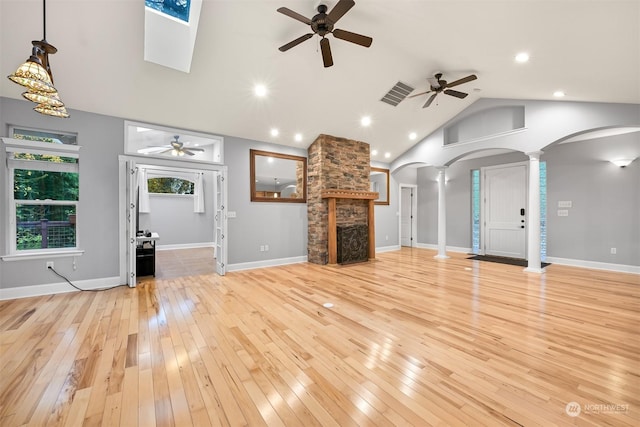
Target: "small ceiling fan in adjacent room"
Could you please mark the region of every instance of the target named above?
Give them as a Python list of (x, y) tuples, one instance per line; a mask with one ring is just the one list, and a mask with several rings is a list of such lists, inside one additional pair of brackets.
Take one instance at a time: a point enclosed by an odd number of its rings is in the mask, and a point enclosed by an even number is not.
[(196, 152), (204, 152), (205, 150), (201, 148), (191, 147), (185, 146), (183, 142), (179, 141), (179, 135), (174, 135), (174, 139), (169, 145), (155, 146), (150, 146), (146, 148), (138, 150), (139, 153), (148, 154), (162, 154), (169, 153), (174, 156), (184, 156), (185, 154), (190, 156), (194, 156)]
[(283, 14), (306, 24), (310, 26), (313, 33), (308, 33), (280, 47), (279, 50), (284, 52), (311, 38), (314, 34), (318, 34), (321, 38), (320, 45), (324, 67), (331, 67), (333, 63), (332, 55), (329, 40), (325, 36), (330, 33), (335, 37), (365, 47), (370, 47), (372, 43), (372, 38), (370, 37), (335, 28), (334, 27), (338, 20), (352, 8), (356, 3), (352, 0), (339, 0), (338, 2), (328, 14), (326, 5), (320, 4), (317, 8), (318, 13), (311, 20), (304, 16), (285, 7), (278, 8), (277, 11)]
[(443, 73), (437, 73), (432, 77), (427, 79), (430, 84), (430, 90), (413, 95), (407, 97), (410, 98), (416, 97), (427, 94), (432, 93), (422, 108), (425, 108), (431, 105), (431, 104), (439, 93), (443, 92), (446, 94), (458, 98), (463, 99), (469, 94), (460, 91), (448, 89), (477, 79), (477, 76), (473, 74), (450, 83), (441, 79)]

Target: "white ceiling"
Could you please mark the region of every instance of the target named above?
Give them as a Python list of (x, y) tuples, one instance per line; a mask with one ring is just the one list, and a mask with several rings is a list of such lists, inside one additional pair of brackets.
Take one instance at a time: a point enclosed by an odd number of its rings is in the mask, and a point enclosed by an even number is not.
[[(317, 36), (282, 54), (278, 47), (310, 31), (306, 25), (275, 11), (282, 5), (311, 18), (319, 1), (204, 0), (190, 74), (143, 61), (144, 0), (48, 0), (47, 5), (47, 40), (59, 49), (50, 59), (56, 86), (68, 108), (122, 117), (127, 119), (207, 133), (227, 135), (306, 148), (321, 133), (364, 141), (380, 152), (373, 160), (390, 162), (417, 142), (408, 140), (409, 131), (417, 132), (419, 141), (481, 97), (550, 100), (557, 89), (566, 92), (565, 100), (640, 104), (640, 1), (505, 0), (485, 1), (356, 0), (356, 5), (337, 23), (339, 28), (373, 37), (373, 45), (368, 49), (329, 36), (335, 66), (323, 68)], [(0, 70), (6, 77), (30, 55), (31, 39), (42, 39), (42, 2), (38, 0), (0, 0)], [(427, 96), (405, 100), (396, 107), (378, 101), (398, 80), (416, 88), (415, 93), (429, 89), (426, 78), (440, 71), (449, 82), (475, 72), (479, 79), (455, 88), (470, 93), (464, 101), (441, 93), (431, 107), (422, 109)], [(1, 79), (0, 95), (20, 99), (21, 88), (7, 79)], [(256, 98), (252, 92), (255, 83), (266, 83), (269, 93), (265, 98)], [(532, 57), (528, 64), (515, 64), (514, 56), (524, 50)], [(372, 125), (365, 129), (358, 123), (363, 115), (371, 116)], [(280, 130), (278, 138), (269, 136), (272, 126)], [(297, 131), (303, 134), (302, 142), (292, 140)], [(325, 1), (331, 10), (336, 1)]]

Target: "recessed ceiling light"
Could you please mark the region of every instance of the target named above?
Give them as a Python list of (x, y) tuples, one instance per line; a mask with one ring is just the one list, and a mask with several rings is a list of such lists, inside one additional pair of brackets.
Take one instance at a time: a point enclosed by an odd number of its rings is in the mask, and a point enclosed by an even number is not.
[(525, 52), (520, 52), (522, 53), (518, 53), (515, 57), (515, 61), (519, 63), (525, 63), (529, 61), (529, 54)]
[(294, 136), (294, 140), (297, 142), (303, 141), (302, 140), (303, 137), (301, 133), (296, 133)]
[(385, 158), (390, 158), (391, 154), (392, 153), (386, 152), (384, 155)]
[(560, 98), (565, 96), (565, 93), (562, 91), (555, 91), (553, 94), (554, 97), (556, 97)]
[(279, 135), (279, 130), (276, 128), (272, 128), (270, 131), (271, 136), (275, 137)]
[(369, 126), (371, 123), (371, 117), (367, 116), (365, 116), (361, 118), (361, 125), (365, 127)]
[(416, 132), (413, 132), (409, 133), (409, 138), (410, 140), (414, 140), (418, 137), (417, 136)]
[(379, 152), (375, 149), (371, 151), (371, 155), (376, 156), (378, 153)]
[(256, 84), (254, 87), (254, 94), (259, 97), (265, 97), (267, 93), (267, 89), (265, 85), (261, 84)]

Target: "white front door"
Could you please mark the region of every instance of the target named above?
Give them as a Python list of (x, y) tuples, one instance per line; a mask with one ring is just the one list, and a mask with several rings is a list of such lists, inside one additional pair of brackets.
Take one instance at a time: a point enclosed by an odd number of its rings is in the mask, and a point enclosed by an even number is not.
[(527, 196), (527, 164), (512, 164), (483, 168), (484, 188), (484, 209), (483, 213), (484, 219), (484, 254), (489, 255), (526, 259), (526, 218)]

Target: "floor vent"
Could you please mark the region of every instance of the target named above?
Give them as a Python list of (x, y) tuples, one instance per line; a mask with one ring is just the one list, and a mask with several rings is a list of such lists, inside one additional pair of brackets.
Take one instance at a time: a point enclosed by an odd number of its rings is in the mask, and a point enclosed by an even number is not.
[(415, 89), (401, 82), (397, 82), (385, 95), (381, 100), (381, 101), (391, 105), (396, 106), (410, 94), (413, 90)]

